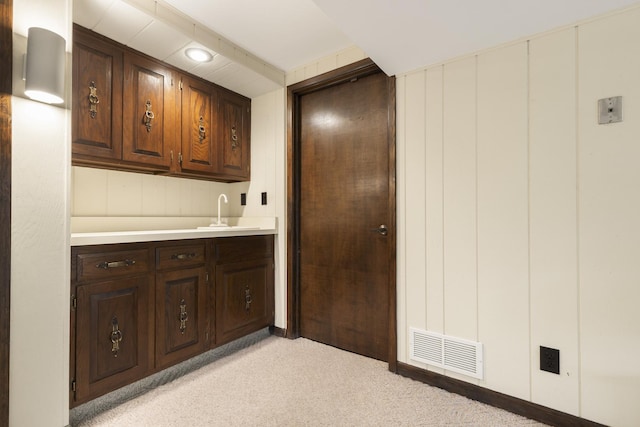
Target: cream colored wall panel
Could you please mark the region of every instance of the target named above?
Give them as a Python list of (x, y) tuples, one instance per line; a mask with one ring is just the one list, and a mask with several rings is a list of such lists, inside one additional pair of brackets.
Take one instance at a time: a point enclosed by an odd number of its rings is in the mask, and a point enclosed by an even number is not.
[[(251, 179), (247, 193), (247, 204), (244, 208), (244, 216), (276, 216), (276, 208), (278, 201), (276, 187), (276, 173), (275, 168), (276, 158), (279, 153), (276, 152), (276, 142), (278, 137), (282, 137), (281, 131), (285, 117), (283, 100), (281, 95), (283, 91), (275, 91), (252, 100), (251, 146)], [(267, 192), (268, 205), (261, 205), (261, 192)]]
[(477, 142), (478, 254), (478, 321), (479, 339), (484, 345), (485, 384), (488, 388), (524, 399), (530, 398), (528, 245), (527, 85), (527, 44), (523, 43), (478, 55), (478, 138)]
[(152, 175), (142, 175), (142, 216), (162, 216), (166, 215), (166, 178)]
[(142, 174), (131, 173), (115, 171), (107, 171), (107, 216), (142, 216)]
[[(11, 266), (9, 415), (9, 426), (68, 425), (69, 336), (70, 254), (69, 237), (70, 117), (68, 110), (12, 96), (12, 125)], [(58, 6), (64, 9), (65, 1), (58, 1)], [(38, 117), (38, 126), (33, 125), (33, 117)]]
[(166, 198), (165, 199), (165, 209), (166, 215), (171, 216), (181, 216), (182, 212), (181, 205), (183, 196), (181, 192), (181, 179), (175, 178), (168, 178), (165, 183)]
[(477, 296), (476, 251), (476, 60), (474, 56), (444, 66), (443, 130), (444, 134), (443, 165), (443, 189), (444, 231), (443, 260), (444, 270), (444, 330), (446, 334), (472, 340), (477, 340)]
[(406, 179), (405, 175), (406, 171), (406, 135), (404, 121), (406, 110), (406, 76), (396, 78), (396, 188), (396, 258), (397, 262), (396, 267), (397, 328), (397, 358), (399, 362), (409, 363), (407, 348), (408, 344), (407, 305), (406, 301), (407, 289), (406, 240), (407, 233), (406, 220)]
[(425, 262), (426, 258), (425, 237), (425, 169), (424, 165), (425, 153), (425, 72), (419, 72), (405, 76), (404, 97), (405, 108), (403, 117), (404, 133), (404, 153), (405, 203), (404, 218), (406, 230), (405, 243), (406, 285), (406, 314), (408, 327), (426, 328), (426, 279)]
[[(638, 260), (640, 236), (640, 199), (638, 195), (640, 147), (640, 57), (636, 54), (640, 39), (640, 8), (583, 25), (579, 30), (579, 190), (579, 249), (582, 416), (606, 424), (620, 426), (640, 426), (640, 316), (638, 305), (640, 299), (640, 264)], [(596, 103), (599, 98), (623, 96), (624, 122), (604, 125), (597, 125)]]
[[(530, 233), (531, 381), (531, 398), (533, 402), (579, 416), (579, 359), (577, 259), (576, 125), (576, 30), (573, 28), (531, 41), (529, 46), (530, 132), (529, 146), (530, 184)], [(559, 349), (561, 357), (561, 376), (539, 370), (539, 349), (540, 345)]]
[(426, 257), (425, 261), (426, 271), (426, 318), (427, 330), (444, 333), (444, 306), (443, 251), (444, 224), (443, 209), (443, 112), (442, 108), (443, 98), (443, 67), (439, 66), (426, 71), (425, 106), (425, 130), (426, 134), (425, 149), (425, 197)]
[(74, 216), (98, 216), (104, 214), (107, 210), (107, 171), (102, 169), (74, 167), (73, 172), (72, 190), (73, 194), (73, 209), (72, 211)]
[(285, 77), (286, 85), (291, 85), (341, 67), (361, 60), (367, 57), (364, 51), (357, 47), (353, 46), (326, 56), (316, 61), (309, 63), (287, 72)]

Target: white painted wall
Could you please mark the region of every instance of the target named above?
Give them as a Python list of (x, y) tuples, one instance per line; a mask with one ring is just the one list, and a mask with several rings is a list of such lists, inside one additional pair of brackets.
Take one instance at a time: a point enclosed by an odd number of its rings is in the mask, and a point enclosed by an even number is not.
[[(12, 196), (10, 384), (9, 421), (12, 427), (64, 426), (68, 424), (69, 352), (69, 211), (70, 115), (68, 110), (39, 103), (14, 96), (12, 102)], [(14, 53), (15, 68), (20, 69), (24, 38), (29, 27), (39, 26), (52, 30), (65, 38), (70, 50), (71, 20), (71, 0), (24, 0), (14, 3)], [(20, 92), (20, 81), (14, 88), (14, 95)]]
[[(415, 326), (484, 343), (485, 379), (465, 379), (481, 386), (608, 425), (631, 426), (640, 425), (640, 369), (635, 361), (640, 360), (640, 265), (637, 260), (640, 237), (639, 161), (640, 109), (640, 58), (635, 54), (640, 38), (640, 7), (438, 65), (398, 77), (398, 205), (399, 249), (398, 270), (399, 360), (420, 367), (425, 366), (409, 359), (408, 327)], [(597, 125), (596, 105), (598, 98), (623, 95), (624, 123)], [(539, 371), (540, 345), (561, 349), (561, 376)]]

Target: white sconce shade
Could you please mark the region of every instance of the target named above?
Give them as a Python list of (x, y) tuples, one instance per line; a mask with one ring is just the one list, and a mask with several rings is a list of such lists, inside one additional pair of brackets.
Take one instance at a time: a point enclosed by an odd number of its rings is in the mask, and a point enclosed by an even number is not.
[(65, 40), (57, 34), (43, 28), (33, 27), (28, 29), (25, 81), (25, 94), (32, 99), (51, 104), (59, 104), (64, 102), (65, 68)]

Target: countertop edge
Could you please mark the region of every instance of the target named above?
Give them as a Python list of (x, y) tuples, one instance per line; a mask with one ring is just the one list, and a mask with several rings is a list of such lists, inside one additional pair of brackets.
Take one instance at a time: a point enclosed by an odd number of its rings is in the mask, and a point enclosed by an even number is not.
[(172, 230), (127, 231), (119, 232), (96, 232), (92, 233), (84, 232), (71, 234), (70, 242), (71, 246), (82, 246), (112, 244), (180, 240), (225, 237), (247, 236), (258, 235), (276, 235), (278, 230), (274, 229), (216, 230), (200, 230), (194, 229)]

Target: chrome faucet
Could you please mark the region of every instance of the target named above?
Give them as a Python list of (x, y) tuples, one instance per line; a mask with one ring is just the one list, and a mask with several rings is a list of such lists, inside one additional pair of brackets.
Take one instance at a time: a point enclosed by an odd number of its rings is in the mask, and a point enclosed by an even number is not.
[(218, 209), (217, 214), (218, 215), (217, 220), (217, 224), (218, 226), (223, 225), (221, 222), (221, 200), (223, 197), (225, 204), (229, 202), (228, 201), (227, 196), (223, 193), (221, 193), (218, 198), (218, 202), (217, 205)]

